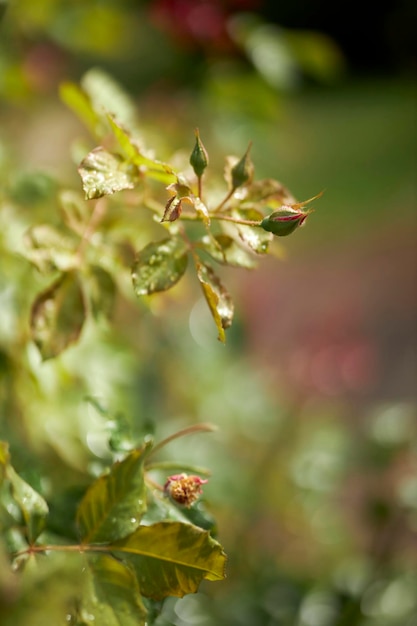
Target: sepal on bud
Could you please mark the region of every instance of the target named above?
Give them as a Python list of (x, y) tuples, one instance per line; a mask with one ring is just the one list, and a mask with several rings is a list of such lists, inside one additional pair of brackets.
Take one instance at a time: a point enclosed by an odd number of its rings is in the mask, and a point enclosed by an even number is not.
[(201, 177), (209, 162), (208, 154), (206, 149), (201, 141), (198, 128), (195, 130), (195, 134), (196, 140), (195, 145), (190, 157), (190, 163), (197, 177)]
[(245, 153), (241, 159), (234, 166), (231, 170), (231, 175), (232, 189), (236, 189), (241, 186), (248, 182), (250, 182), (253, 176), (253, 172), (254, 168), (249, 154), (252, 144), (250, 143)]

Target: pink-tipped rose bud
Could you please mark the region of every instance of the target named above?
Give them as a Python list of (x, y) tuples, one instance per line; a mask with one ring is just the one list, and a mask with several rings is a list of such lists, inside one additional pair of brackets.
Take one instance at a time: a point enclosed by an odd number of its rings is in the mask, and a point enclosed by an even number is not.
[(183, 474), (175, 475), (168, 477), (167, 481), (164, 486), (164, 493), (168, 496), (175, 502), (183, 506), (190, 507), (193, 503), (197, 501), (202, 492), (201, 485), (207, 483), (208, 479), (203, 479), (196, 475), (188, 475), (184, 473)]
[(304, 223), (307, 217), (309, 212), (305, 212), (301, 210), (296, 210), (290, 206), (284, 206), (263, 219), (260, 225), (263, 229), (277, 236), (288, 236)]

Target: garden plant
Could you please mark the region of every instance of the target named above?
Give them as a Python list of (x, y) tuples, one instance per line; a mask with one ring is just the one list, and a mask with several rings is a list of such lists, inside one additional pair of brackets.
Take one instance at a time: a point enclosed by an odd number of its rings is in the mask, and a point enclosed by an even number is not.
[[(94, 394), (82, 398), (76, 369), (67, 369), (62, 359), (76, 344), (94, 346), (96, 327), (105, 324), (109, 335), (120, 301), (134, 301), (138, 317), (149, 314), (158, 296), (177, 285), (189, 269), (189, 283), (201, 289), (220, 341), (224, 344), (234, 313), (233, 301), (221, 275), (223, 266), (253, 269), (261, 258), (274, 251), (277, 237), (287, 236), (303, 225), (311, 211), (309, 204), (319, 196), (299, 202), (279, 180), (256, 178), (251, 156), (251, 143), (243, 155), (227, 156), (224, 163), (212, 163), (197, 128), (184, 139), (188, 148), (169, 162), (160, 161), (144, 142), (133, 102), (113, 79), (99, 70), (89, 70), (79, 85), (69, 82), (61, 84), (60, 97), (85, 125), (93, 138), (87, 150), (78, 145), (80, 186), (74, 189), (40, 176), (24, 181), (4, 202), (3, 261), (4, 277), (19, 275), (22, 282), (15, 284), (11, 298), (19, 315), (0, 354), (0, 368), (5, 382), (0, 399), (6, 416), (5, 440), (0, 443), (0, 524), (5, 540), (0, 554), (2, 586), (23, 600), (17, 616), (35, 624), (24, 600), (34, 570), (40, 604), (43, 589), (56, 574), (60, 581), (50, 623), (117, 625), (152, 624), (159, 614), (165, 598), (195, 593), (203, 580), (220, 581), (227, 575), (227, 559), (211, 514), (200, 499), (211, 468), (164, 460), (158, 454), (181, 437), (196, 437), (215, 430), (211, 423), (194, 423), (154, 442), (153, 432), (138, 432), (119, 407), (103, 406)], [(43, 433), (36, 425), (44, 419), (42, 399), (54, 390), (56, 419), (64, 423), (71, 415), (59, 415), (59, 398), (72, 393), (74, 406), (83, 401), (104, 425), (93, 456), (60, 424), (56, 432)], [(16, 208), (24, 204), (37, 207), (28, 225)], [(11, 600), (10, 619), (16, 619), (16, 608)], [(56, 361), (58, 369), (47, 369)]]

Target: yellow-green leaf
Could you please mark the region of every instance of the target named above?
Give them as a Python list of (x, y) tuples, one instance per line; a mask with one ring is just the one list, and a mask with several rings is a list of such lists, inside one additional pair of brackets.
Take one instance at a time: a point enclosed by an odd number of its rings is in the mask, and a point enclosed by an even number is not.
[(181, 597), (186, 594), (196, 592), (200, 583), (204, 579), (212, 581), (221, 580), (225, 577), (226, 556), (221, 545), (211, 537), (209, 533), (191, 524), (178, 522), (161, 522), (148, 526), (141, 526), (131, 535), (120, 541), (113, 543), (109, 548), (131, 563), (135, 569), (142, 595), (158, 600), (168, 596), (176, 596)]
[(93, 135), (100, 136), (102, 128), (102, 123), (99, 116), (92, 106), (90, 99), (80, 87), (74, 83), (70, 82), (65, 82), (60, 85), (59, 92), (61, 99), (79, 118), (83, 122)]
[(184, 273), (186, 269), (188, 260), (187, 253), (187, 249), (182, 239), (178, 237), (171, 237), (159, 242), (149, 244), (142, 250), (138, 254), (132, 270), (132, 278), (134, 290), (137, 296), (148, 295), (158, 292), (167, 290), (177, 283)]
[(251, 254), (240, 246), (233, 238), (225, 234), (219, 234), (211, 238), (208, 234), (202, 240), (202, 245), (212, 258), (222, 264), (249, 269), (256, 267), (256, 262), (253, 254)]
[(139, 168), (141, 174), (150, 178), (158, 180), (167, 185), (171, 184), (177, 180), (177, 176), (169, 165), (148, 156), (145, 152), (132, 137), (129, 132), (124, 129), (112, 115), (108, 115), (108, 120), (112, 131), (122, 151), (124, 152), (126, 159)]
[(55, 357), (71, 344), (78, 340), (87, 314), (84, 295), (77, 272), (73, 271), (64, 274), (37, 297), (32, 306), (30, 319), (31, 335), (33, 340), (39, 349), (44, 360)]
[[(265, 254), (268, 252), (269, 244), (273, 238), (273, 235), (259, 227), (239, 224), (237, 224), (236, 228), (241, 239), (250, 249), (258, 254)], [(254, 209), (244, 210), (239, 210), (235, 209), (232, 214), (235, 218), (261, 222), (264, 216), (258, 211)]]
[(132, 568), (127, 564), (119, 561), (110, 555), (103, 554), (89, 558), (89, 567), (93, 581), (93, 592), (95, 597), (88, 607), (88, 612), (95, 614), (97, 622), (102, 626), (145, 626), (147, 612), (143, 604), (136, 576)]
[(33, 543), (45, 527), (46, 518), (48, 514), (48, 507), (44, 498), (16, 473), (12, 466), (7, 466), (7, 477), (10, 482), (13, 497), (21, 510), (25, 524), (26, 524), (29, 542)]
[(135, 450), (128, 454), (123, 461), (117, 462), (112, 466), (109, 473), (98, 478), (89, 488), (79, 506), (77, 513), (77, 522), (83, 543), (105, 543), (120, 539), (128, 535), (138, 528), (142, 515), (146, 509), (146, 491), (143, 474), (143, 464), (148, 446), (141, 449)]
[(0, 441), (0, 486), (5, 478), (7, 465), (10, 463), (10, 459), (9, 447), (7, 443), (8, 442)]
[(229, 294), (212, 268), (206, 264), (198, 263), (197, 268), (197, 275), (210, 310), (216, 325), (218, 332), (218, 336), (219, 340), (225, 343), (225, 329), (231, 326), (233, 318), (234, 308), (233, 303)]
[(86, 199), (93, 199), (112, 194), (125, 189), (133, 189), (139, 179), (137, 169), (128, 164), (119, 156), (108, 151), (101, 147), (97, 147), (84, 158), (78, 169), (82, 181)]
[(77, 242), (75, 238), (68, 233), (64, 233), (46, 223), (45, 225), (32, 226), (25, 234), (24, 241), (25, 245), (24, 256), (41, 272), (50, 272), (54, 270), (66, 271), (75, 267), (77, 263), (76, 252)]

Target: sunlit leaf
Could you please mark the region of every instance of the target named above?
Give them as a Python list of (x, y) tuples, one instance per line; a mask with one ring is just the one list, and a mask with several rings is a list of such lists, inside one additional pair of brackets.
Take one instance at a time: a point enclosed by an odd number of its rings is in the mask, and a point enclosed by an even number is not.
[(193, 204), (195, 209), (197, 213), (200, 217), (205, 225), (207, 228), (210, 224), (210, 219), (208, 210), (206, 206), (201, 200), (200, 198), (196, 197), (193, 200)]
[(137, 296), (148, 295), (153, 293), (167, 290), (173, 286), (183, 275), (186, 269), (188, 260), (187, 253), (187, 249), (182, 239), (175, 237), (171, 237), (159, 242), (147, 245), (143, 250), (139, 252), (132, 270), (132, 278), (134, 290)]
[(81, 80), (81, 87), (88, 96), (95, 112), (106, 117), (108, 112), (117, 117), (123, 125), (131, 131), (135, 129), (137, 121), (136, 107), (130, 97), (119, 84), (111, 76), (101, 69), (97, 68), (92, 68), (85, 73)]
[(256, 205), (264, 202), (268, 200), (270, 205), (274, 207), (274, 201), (278, 204), (296, 202), (289, 190), (279, 182), (273, 179), (262, 179), (254, 181), (249, 185), (238, 189), (235, 193), (235, 197), (241, 201), (241, 206), (250, 205)]
[(93, 135), (100, 136), (103, 130), (103, 125), (99, 116), (92, 106), (90, 99), (86, 94), (77, 84), (70, 82), (65, 82), (60, 85), (59, 92), (61, 99), (78, 117), (86, 126)]
[(146, 626), (146, 610), (143, 604), (135, 573), (129, 566), (108, 555), (100, 555), (89, 558), (89, 566), (93, 579), (94, 600), (88, 611), (95, 613), (99, 626)]
[(84, 158), (78, 169), (82, 181), (86, 199), (93, 199), (112, 194), (125, 189), (133, 189), (139, 180), (137, 171), (135, 167), (127, 164), (122, 158), (115, 154), (113, 154), (101, 147), (97, 147)]
[(108, 115), (108, 120), (113, 133), (120, 147), (129, 161), (140, 169), (141, 174), (153, 179), (158, 180), (166, 185), (171, 184), (178, 178), (170, 166), (147, 155), (143, 148), (141, 148), (136, 140), (116, 121), (112, 115)]
[(49, 225), (44, 225), (34, 226), (27, 231), (24, 238), (25, 247), (24, 252), (25, 257), (41, 272), (46, 272), (56, 270), (66, 271), (75, 267), (77, 263), (76, 251), (77, 243), (76, 239), (68, 234), (60, 231)]
[(128, 454), (123, 461), (117, 462), (112, 466), (109, 473), (98, 478), (89, 488), (79, 506), (77, 513), (77, 522), (83, 543), (96, 542), (94, 543), (110, 542), (122, 538), (136, 530), (139, 526), (142, 515), (146, 509), (146, 491), (143, 474), (143, 463), (149, 446), (141, 449), (135, 450)]
[(240, 246), (238, 244), (233, 238), (225, 234), (220, 234), (213, 237), (206, 235), (202, 240), (202, 244), (205, 250), (209, 253), (212, 258), (222, 264), (249, 269), (256, 267), (256, 262), (252, 254), (249, 253)]
[(55, 357), (71, 344), (78, 340), (87, 314), (85, 300), (77, 272), (68, 272), (63, 275), (37, 297), (32, 306), (30, 322), (32, 338), (39, 350), (44, 360)]
[(20, 509), (27, 528), (28, 536), (30, 543), (34, 542), (45, 527), (46, 518), (48, 514), (48, 507), (44, 498), (16, 473), (12, 466), (7, 466), (7, 477), (11, 484), (12, 494)]
[(111, 275), (104, 269), (99, 266), (93, 265), (89, 267), (88, 277), (89, 276), (88, 288), (89, 287), (88, 293), (91, 305), (91, 309), (93, 314), (96, 318), (102, 315), (105, 317), (111, 316), (113, 310), (116, 293), (116, 285)]
[(181, 597), (186, 594), (196, 592), (200, 583), (204, 579), (214, 581), (224, 579), (226, 558), (221, 545), (212, 538), (208, 532), (187, 523), (175, 522), (160, 522), (149, 526), (140, 526), (134, 533), (123, 540), (114, 543), (108, 548), (127, 559), (133, 566), (136, 572), (142, 595), (158, 600), (168, 596), (177, 596)]
[(203, 290), (205, 297), (210, 309), (218, 331), (218, 337), (220, 341), (225, 342), (225, 331), (232, 323), (234, 308), (233, 303), (229, 294), (212, 268), (208, 264), (199, 263), (197, 266), (197, 275)]
[[(236, 228), (241, 239), (249, 248), (258, 254), (265, 254), (268, 252), (269, 244), (273, 238), (272, 234), (265, 231), (258, 227), (238, 224)], [(260, 222), (263, 218), (262, 214), (256, 210), (252, 209), (243, 211), (235, 209), (232, 213), (234, 217), (241, 219), (256, 221)]]

